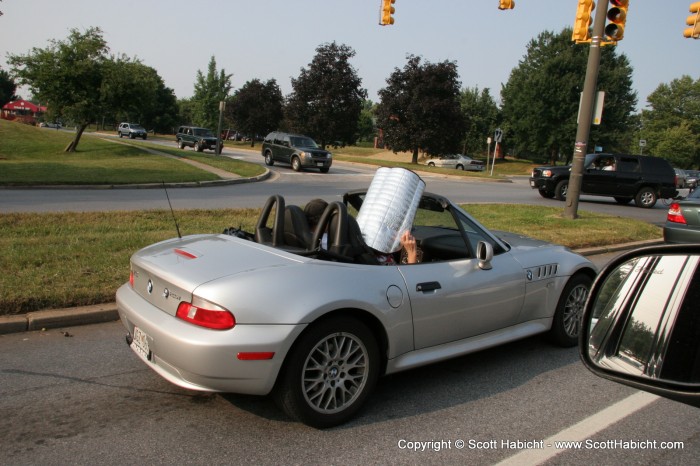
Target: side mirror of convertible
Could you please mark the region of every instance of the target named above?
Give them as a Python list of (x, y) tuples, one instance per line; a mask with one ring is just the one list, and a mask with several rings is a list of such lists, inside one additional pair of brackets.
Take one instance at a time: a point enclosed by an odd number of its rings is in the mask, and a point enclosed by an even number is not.
[(477, 254), (478, 265), (480, 269), (484, 270), (488, 270), (492, 269), (491, 260), (492, 262), (494, 254), (493, 247), (491, 244), (484, 241), (480, 241), (477, 245), (476, 256)]
[(700, 407), (700, 287), (700, 245), (667, 245), (649, 247), (626, 253), (611, 261), (596, 279), (584, 311), (579, 343), (579, 352), (584, 365), (598, 376), (665, 397)]

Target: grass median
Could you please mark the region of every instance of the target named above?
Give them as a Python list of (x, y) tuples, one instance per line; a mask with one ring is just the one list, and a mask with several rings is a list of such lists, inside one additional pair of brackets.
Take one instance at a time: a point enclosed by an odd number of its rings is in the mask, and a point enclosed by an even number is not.
[[(84, 213), (13, 213), (0, 215), (0, 266), (4, 272), (0, 275), (0, 315), (20, 314), (41, 309), (59, 308), (112, 302), (117, 288), (128, 279), (130, 254), (145, 246), (177, 235), (171, 212), (164, 210), (148, 211)], [(561, 219), (561, 209), (522, 205), (477, 204), (464, 207), (488, 228), (515, 232), (575, 248), (660, 238), (661, 228), (643, 222), (587, 212), (579, 212), (580, 218), (576, 220)], [(175, 212), (182, 234), (221, 232), (232, 225), (253, 232), (260, 209), (222, 209), (218, 210), (179, 210)]]

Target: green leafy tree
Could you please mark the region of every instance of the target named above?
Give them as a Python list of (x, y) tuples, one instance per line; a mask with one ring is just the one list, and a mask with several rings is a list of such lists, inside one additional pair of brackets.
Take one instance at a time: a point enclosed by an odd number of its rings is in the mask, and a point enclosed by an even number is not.
[(237, 131), (251, 136), (251, 147), (254, 146), (256, 134), (264, 136), (278, 127), (283, 118), (283, 97), (277, 82), (273, 79), (263, 83), (258, 78), (244, 84), (240, 89), (236, 91), (227, 108), (227, 113), (234, 122)]
[(477, 153), (483, 151), (487, 137), (493, 134), (498, 125), (500, 114), (499, 109), (495, 101), (491, 95), (489, 89), (484, 89), (480, 91), (476, 87), (472, 89), (467, 88), (462, 91), (460, 95), (460, 102), (465, 124), (465, 135), (463, 147), (463, 153)]
[(373, 141), (373, 140), (377, 133), (375, 122), (375, 104), (370, 100), (364, 100), (358, 123), (357, 137), (356, 141)]
[(232, 87), (231, 82), (232, 74), (226, 74), (224, 69), (217, 71), (215, 57), (211, 56), (206, 76), (198, 69), (194, 89), (194, 94), (192, 98), (193, 119), (193, 123), (200, 126), (215, 130), (218, 126), (219, 114), (219, 103), (226, 100)]
[(409, 56), (403, 70), (396, 68), (387, 81), (387, 86), (379, 91), (380, 101), (377, 110), (377, 124), (383, 131), (383, 142), (395, 152), (408, 151), (412, 153), (412, 163), (417, 163), (420, 149), (430, 155), (435, 155), (458, 152), (464, 130), (464, 120), (460, 104), (460, 83), (458, 79), (457, 67), (454, 62), (446, 61), (438, 63), (421, 63), (421, 57)]
[[(562, 154), (569, 162), (573, 155), (579, 104), (587, 67), (588, 48), (571, 42), (571, 28), (566, 28), (557, 34), (546, 30), (528, 44), (526, 55), (512, 71), (508, 81), (501, 91), (504, 143), (514, 149), (515, 154), (530, 156), (545, 154), (554, 163)], [(618, 55), (614, 47), (603, 47), (597, 88), (605, 91), (605, 108), (602, 123), (592, 127), (589, 142), (610, 151), (627, 151), (632, 140), (632, 113), (636, 104), (636, 95), (632, 90), (632, 69), (625, 55)]]
[(688, 75), (674, 80), (669, 84), (661, 84), (647, 98), (650, 108), (642, 111), (642, 119), (643, 126), (641, 134), (647, 142), (647, 151), (652, 154), (664, 157), (670, 160), (672, 164), (682, 168), (700, 168), (700, 79), (694, 80)]
[(35, 48), (26, 55), (9, 55), (8, 61), (21, 84), (28, 85), (32, 93), (43, 102), (47, 102), (49, 115), (53, 117), (61, 117), (75, 123), (77, 128), (74, 140), (64, 150), (71, 152), (75, 151), (84, 130), (91, 121), (95, 121), (104, 114), (105, 110), (102, 99), (102, 88), (104, 72), (104, 65), (107, 60), (108, 47), (99, 28), (91, 28), (82, 33), (75, 29), (71, 30), (67, 40), (63, 41), (52, 40), (45, 49)]
[(10, 75), (9, 72), (0, 68), (0, 108), (9, 102), (16, 100), (18, 98), (16, 94), (17, 85)]
[(307, 69), (302, 68), (299, 77), (292, 80), (293, 93), (288, 97), (285, 109), (288, 127), (292, 130), (307, 134), (315, 138), (323, 146), (332, 141), (340, 141), (344, 143), (353, 143), (356, 137), (359, 118), (367, 91), (361, 87), (362, 80), (348, 61), (355, 55), (355, 51), (347, 45), (339, 45), (334, 42), (321, 45), (316, 49), (316, 54)]

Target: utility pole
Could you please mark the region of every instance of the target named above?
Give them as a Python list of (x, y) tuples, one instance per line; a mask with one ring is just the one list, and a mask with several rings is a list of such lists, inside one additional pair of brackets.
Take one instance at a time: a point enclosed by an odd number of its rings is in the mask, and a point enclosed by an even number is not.
[(603, 44), (606, 19), (606, 2), (601, 1), (599, 6), (595, 11), (587, 68), (579, 111), (579, 118), (576, 136), (572, 167), (569, 182), (563, 216), (568, 219), (575, 219), (579, 217), (577, 213), (583, 173), (584, 161), (587, 150), (594, 105), (601, 53), (601, 48)]

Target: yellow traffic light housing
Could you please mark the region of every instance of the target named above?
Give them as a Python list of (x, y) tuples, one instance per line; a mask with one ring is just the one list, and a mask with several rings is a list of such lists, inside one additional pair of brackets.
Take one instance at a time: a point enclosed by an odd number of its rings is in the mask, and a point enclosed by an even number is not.
[(610, 7), (607, 13), (607, 18), (608, 22), (605, 27), (604, 32), (606, 43), (615, 43), (623, 38), (628, 8), (629, 0), (609, 0)]
[(700, 39), (700, 2), (695, 2), (690, 5), (689, 12), (694, 13), (687, 17), (686, 23), (689, 27), (685, 29), (683, 35), (687, 38)]
[(591, 43), (591, 37), (592, 13), (595, 8), (595, 4), (593, 0), (579, 0), (572, 36), (572, 40), (577, 43)]
[(499, 0), (499, 4), (498, 9), (503, 10), (509, 9), (513, 9), (515, 5), (515, 1), (513, 0)]
[(383, 26), (392, 25), (394, 24), (394, 20), (393, 15), (395, 13), (395, 9), (393, 5), (395, 2), (395, 0), (381, 0), (380, 20), (379, 24)]

